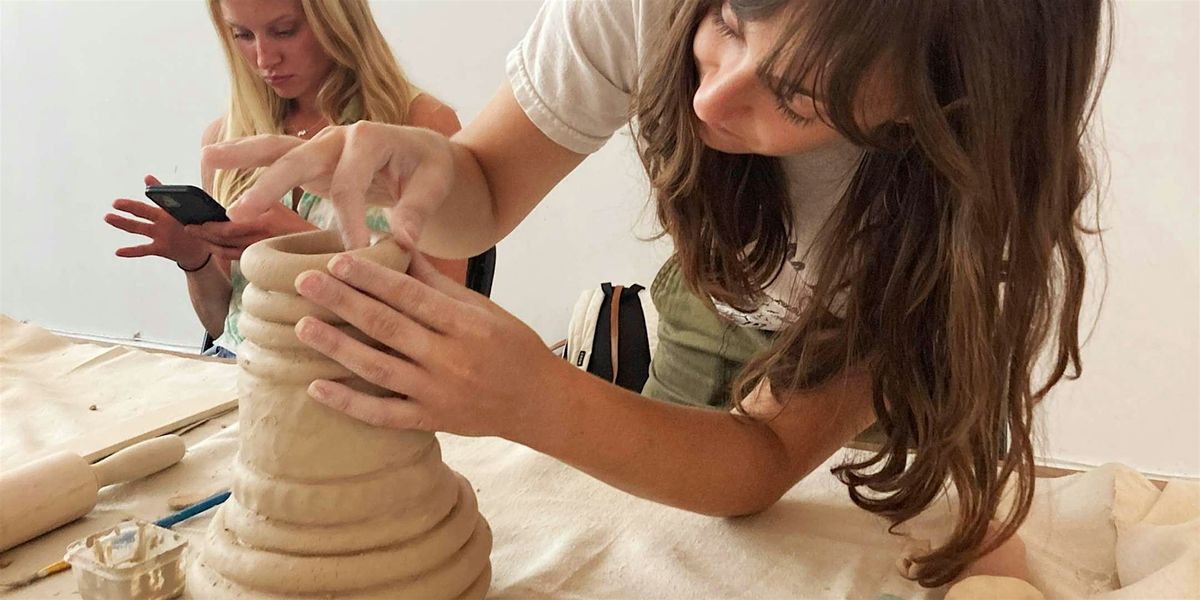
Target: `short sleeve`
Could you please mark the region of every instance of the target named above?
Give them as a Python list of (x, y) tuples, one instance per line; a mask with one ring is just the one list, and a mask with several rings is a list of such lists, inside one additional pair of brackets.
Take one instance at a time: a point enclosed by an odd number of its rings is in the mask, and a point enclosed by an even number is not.
[[(551, 140), (569, 150), (583, 154), (595, 152), (629, 119), (631, 95), (636, 84), (640, 66), (644, 0), (548, 0), (542, 7), (523, 40), (508, 55), (506, 69), (516, 99), (528, 117)], [(666, 0), (647, 0), (664, 4)]]

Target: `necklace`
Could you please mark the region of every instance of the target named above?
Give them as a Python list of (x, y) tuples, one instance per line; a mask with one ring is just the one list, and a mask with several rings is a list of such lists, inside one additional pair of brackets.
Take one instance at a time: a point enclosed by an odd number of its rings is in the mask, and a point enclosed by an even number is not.
[[(317, 120), (312, 123), (303, 129), (299, 129), (296, 133), (296, 137), (304, 138), (308, 135), (309, 131), (319, 127), (323, 123), (325, 119), (323, 115), (319, 115)], [(313, 132), (315, 133), (315, 129)]]

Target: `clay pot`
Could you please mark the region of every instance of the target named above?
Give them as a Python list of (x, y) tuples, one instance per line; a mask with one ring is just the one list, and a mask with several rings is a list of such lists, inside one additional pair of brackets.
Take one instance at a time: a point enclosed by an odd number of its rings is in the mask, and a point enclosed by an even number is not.
[[(321, 231), (279, 237), (256, 243), (244, 252), (240, 266), (250, 283), (243, 294), (243, 311), (239, 326), (246, 340), (238, 347), (240, 444), (234, 468), (233, 495), (214, 516), (204, 543), (189, 570), (188, 593), (195, 598), (290, 598), (311, 595), (345, 598), (483, 598), (490, 584), (491, 531), (478, 511), (472, 486), (442, 462), (439, 443), (432, 433), (373, 427), (312, 401), (305, 390), (315, 378), (336, 380), (362, 391), (383, 396), (394, 395), (367, 383), (337, 363), (299, 342), (293, 330), (297, 320), (311, 314), (369, 344), (379, 345), (357, 329), (295, 294), (294, 279), (306, 270), (322, 270), (342, 246), (337, 232)], [(352, 254), (401, 271), (408, 267), (408, 255), (388, 238)]]

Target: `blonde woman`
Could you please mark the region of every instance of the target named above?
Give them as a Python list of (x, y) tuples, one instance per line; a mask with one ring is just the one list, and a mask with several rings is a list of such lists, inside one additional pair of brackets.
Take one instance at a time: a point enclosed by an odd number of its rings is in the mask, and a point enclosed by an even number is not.
[[(449, 136), (461, 127), (454, 112), (407, 81), (372, 17), (367, 0), (209, 0), (210, 16), (226, 54), (231, 80), (229, 112), (212, 122), (203, 133), (202, 145), (260, 134), (285, 134), (308, 140), (330, 124), (343, 125), (362, 120), (424, 127)], [(206, 330), (216, 341), (209, 354), (233, 357), (242, 338), (237, 329), (245, 280), (236, 263), (245, 247), (264, 238), (334, 226), (336, 215), (333, 205), (320, 196), (295, 188), (256, 220), (233, 223), (215, 222), (184, 227), (159, 208), (131, 199), (117, 199), (112, 207), (139, 219), (109, 213), (104, 220), (114, 227), (150, 238), (150, 243), (116, 250), (120, 257), (161, 256), (174, 261), (185, 272), (192, 305)], [(202, 170), (202, 187), (228, 207), (257, 179), (257, 169)], [(439, 269), (460, 282), (465, 277), (465, 261), (437, 261)], [(372, 210), (365, 223), (373, 231), (388, 231), (384, 213)], [(146, 185), (158, 184), (156, 177), (146, 176)]]

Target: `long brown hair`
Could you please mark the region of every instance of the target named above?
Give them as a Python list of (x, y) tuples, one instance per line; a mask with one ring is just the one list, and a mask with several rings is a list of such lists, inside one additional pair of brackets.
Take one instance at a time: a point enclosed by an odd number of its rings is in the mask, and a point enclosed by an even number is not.
[[(742, 20), (787, 19), (783, 34), (759, 67), (785, 99), (811, 81), (822, 82), (822, 119), (866, 151), (818, 243), (819, 280), (796, 321), (781, 332), (773, 347), (747, 364), (732, 396), (740, 399), (765, 377), (778, 397), (825, 383), (852, 365), (869, 367), (873, 381), (873, 406), (887, 441), (876, 454), (834, 469), (857, 505), (900, 524), (919, 514), (952, 483), (957, 491), (957, 525), (947, 542), (919, 560), (921, 584), (940, 586), (1012, 535), (1028, 513), (1035, 479), (1031, 432), (1033, 407), (1059, 380), (1080, 374), (1078, 328), (1086, 269), (1081, 206), (1094, 189), (1086, 133), (1108, 62), (1103, 0), (854, 0), (729, 0)], [(691, 103), (699, 81), (692, 52), (694, 32), (718, 0), (684, 0), (662, 27), (661, 43), (641, 81), (634, 102), (638, 146), (655, 195), (661, 226), (674, 240), (676, 259), (688, 284), (697, 292), (742, 308), (754, 306), (785, 263), (793, 216), (778, 158), (718, 153), (700, 143)], [(867, 130), (855, 112), (868, 78), (885, 62), (901, 119)], [(1033, 376), (1041, 358), (1051, 359), (1043, 379)], [(1006, 487), (1011, 487), (1013, 506), (1000, 506)], [(1003, 524), (990, 533), (993, 517)]]

